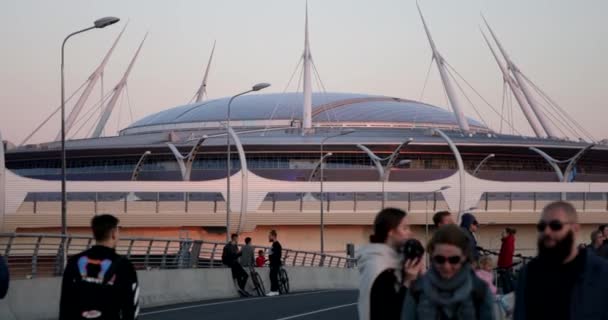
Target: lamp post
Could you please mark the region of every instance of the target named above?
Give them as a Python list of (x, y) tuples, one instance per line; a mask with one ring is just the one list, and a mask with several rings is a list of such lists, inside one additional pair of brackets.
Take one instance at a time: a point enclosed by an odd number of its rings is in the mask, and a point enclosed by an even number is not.
[[(425, 209), (426, 207), (425, 222), (425, 242), (428, 243), (429, 233), (429, 227), (428, 212), (429, 214), (428, 205), (428, 199), (429, 195), (427, 193), (426, 198), (426, 202)], [(442, 186), (442, 187), (438, 189), (431, 192), (431, 194), (435, 194), (438, 192), (444, 191), (452, 187), (450, 186)]]
[[(324, 143), (329, 139), (349, 134), (355, 132), (355, 130), (346, 130), (334, 135), (329, 136), (322, 139), (320, 146), (320, 161), (319, 159), (320, 167), (320, 250), (322, 255), (324, 252), (324, 195), (323, 191), (324, 169), (323, 162), (326, 157), (324, 155)], [(333, 155), (331, 152), (327, 155)]]
[(493, 153), (488, 155), (477, 165), (472, 174), (473, 176), (477, 176), (477, 174), (484, 164), (490, 159), (495, 157), (495, 153), (494, 155)]
[[(65, 93), (64, 70), (64, 57), (65, 45), (68, 39), (74, 35), (88, 31), (92, 29), (101, 28), (117, 23), (120, 19), (115, 17), (105, 17), (95, 21), (93, 26), (69, 34), (63, 41), (61, 48), (61, 65), (60, 69), (61, 73), (61, 198), (61, 233), (62, 237), (65, 237), (67, 233), (67, 204), (66, 181), (66, 163), (65, 134), (66, 136), (65, 127)], [(62, 271), (67, 259), (67, 251), (62, 248), (61, 262), (60, 265)]]
[(393, 167), (399, 167), (411, 163), (411, 159), (404, 159), (395, 164), (389, 163), (391, 165), (385, 169), (384, 169), (383, 173), (382, 182), (382, 201), (381, 206), (383, 210), (385, 207), (385, 202), (387, 199), (387, 195), (385, 191), (385, 182), (389, 181), (390, 174)]
[[(270, 86), (270, 83), (259, 83), (254, 85), (251, 89), (238, 94), (231, 97), (228, 103), (227, 108), (227, 129), (226, 133), (227, 155), (227, 184), (226, 207), (226, 239), (228, 243), (230, 240), (230, 213), (231, 209), (230, 202), (230, 187), (231, 165), (231, 151), (230, 136), (229, 129), (230, 131), (231, 109), (231, 104), (234, 99), (242, 95), (252, 92), (261, 90)], [(241, 195), (242, 197), (247, 195)]]

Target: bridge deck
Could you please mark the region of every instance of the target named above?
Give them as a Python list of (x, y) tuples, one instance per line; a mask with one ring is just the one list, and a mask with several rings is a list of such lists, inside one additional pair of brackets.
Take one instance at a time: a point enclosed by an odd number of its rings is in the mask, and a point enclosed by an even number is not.
[(313, 319), (326, 320), (345, 319), (354, 319), (358, 318), (356, 305), (358, 294), (357, 290), (324, 290), (326, 291), (303, 292), (273, 297), (259, 297), (223, 300), (205, 301), (197, 303), (182, 304), (148, 309), (142, 312), (140, 319), (145, 320), (160, 320), (171, 319), (190, 320), (208, 318), (230, 320), (254, 319), (259, 320), (281, 320), (296, 319), (300, 320)]

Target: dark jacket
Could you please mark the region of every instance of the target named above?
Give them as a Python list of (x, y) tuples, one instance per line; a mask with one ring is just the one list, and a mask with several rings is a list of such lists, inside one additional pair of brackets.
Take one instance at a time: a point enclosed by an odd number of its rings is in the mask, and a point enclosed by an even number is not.
[(462, 215), (461, 225), (461, 229), (462, 228), (468, 236), (471, 249), (471, 253), (473, 261), (478, 261), (480, 256), (479, 249), (476, 239), (474, 235), (470, 230), (470, 226), (477, 222), (476, 218), (470, 213), (466, 213)]
[(379, 275), (375, 280), (372, 286), (370, 294), (370, 320), (396, 320), (400, 319), (403, 303), (407, 292), (407, 288), (401, 285), (397, 279), (394, 270), (388, 269)]
[(92, 248), (70, 258), (67, 264), (63, 277), (60, 301), (60, 320), (75, 320), (86, 319), (82, 313), (99, 311), (101, 315), (98, 320), (133, 320), (137, 318), (139, 311), (139, 290), (136, 271), (131, 263), (125, 258), (120, 257), (113, 249), (101, 246), (93, 246)]
[(8, 264), (2, 256), (0, 254), (0, 299), (3, 299), (6, 295), (8, 291), (9, 285), (9, 280), (10, 278), (9, 273)]
[(223, 247), (222, 258), (222, 263), (227, 266), (231, 267), (234, 265), (239, 263), (238, 258), (239, 258), (241, 254), (237, 245), (233, 244), (230, 242)]
[(277, 241), (274, 241), (271, 247), (271, 249), (269, 253), (269, 263), (270, 267), (280, 267), (282, 264), (282, 248), (281, 244)]
[(597, 251), (597, 255), (605, 259), (608, 259), (608, 240), (605, 240), (602, 245)]
[[(578, 254), (585, 254), (584, 266), (583, 271), (576, 280), (572, 292), (570, 304), (570, 320), (608, 320), (608, 304), (605, 300), (608, 289), (608, 262), (592, 254), (582, 251)], [(515, 295), (516, 299), (513, 320), (534, 320), (527, 318), (526, 313), (525, 296), (527, 280), (527, 272), (530, 266), (528, 265), (521, 271)], [(536, 258), (529, 263), (534, 263)]]

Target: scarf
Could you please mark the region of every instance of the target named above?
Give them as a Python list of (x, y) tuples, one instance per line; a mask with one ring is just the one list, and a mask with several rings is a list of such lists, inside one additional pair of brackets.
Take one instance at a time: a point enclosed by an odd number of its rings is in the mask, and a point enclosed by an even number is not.
[(402, 276), (402, 260), (400, 255), (396, 250), (385, 244), (379, 244), (374, 243), (364, 246), (359, 249), (356, 254), (360, 276), (359, 297), (358, 304), (359, 320), (369, 320), (370, 312), (370, 299), (371, 289), (376, 278), (383, 272), (388, 269), (394, 269), (398, 281), (401, 282)]
[(476, 319), (476, 313), (474, 303), (472, 298), (473, 282), (471, 268), (469, 264), (465, 264), (459, 272), (455, 276), (450, 279), (443, 279), (435, 269), (432, 267), (422, 279), (422, 291), (417, 311), (419, 319), (440, 319), (437, 311), (441, 311), (442, 314), (449, 319), (467, 320)]

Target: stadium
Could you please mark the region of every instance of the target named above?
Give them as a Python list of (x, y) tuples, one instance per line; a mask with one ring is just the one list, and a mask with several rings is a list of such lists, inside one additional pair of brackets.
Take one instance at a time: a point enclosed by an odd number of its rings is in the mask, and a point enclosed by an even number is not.
[[(545, 203), (562, 199), (570, 201), (580, 210), (585, 233), (596, 224), (605, 222), (608, 209), (608, 146), (599, 142), (557, 137), (531, 103), (520, 103), (536, 135), (502, 134), (471, 118), (464, 117), (452, 92), (449, 79), (442, 78), (453, 111), (417, 101), (394, 97), (350, 93), (312, 92), (310, 70), (311, 54), (306, 46), (303, 57), (303, 92), (263, 94), (259, 93), (194, 102), (149, 115), (122, 129), (119, 135), (103, 137), (99, 134), (67, 141), (67, 220), (70, 233), (84, 231), (93, 215), (108, 212), (118, 215), (125, 234), (217, 240), (224, 239), (227, 231), (249, 235), (260, 244), (270, 229), (277, 229), (286, 247), (310, 250), (319, 250), (319, 224), (324, 226), (326, 252), (343, 252), (347, 243), (364, 243), (375, 215), (383, 206), (405, 209), (416, 234), (422, 238), (427, 234), (431, 215), (438, 210), (451, 210), (457, 217), (464, 212), (474, 212), (481, 224), (479, 244), (490, 249), (500, 247), (500, 233), (505, 226), (518, 227), (519, 251), (532, 251), (534, 246), (534, 226)], [(4, 141), (0, 151), (0, 202), (3, 232), (43, 232), (59, 230), (61, 206), (61, 141), (18, 145)], [(431, 40), (440, 74), (445, 67)], [(521, 91), (514, 91), (515, 97), (523, 97), (525, 87), (520, 83)], [(516, 81), (520, 70), (510, 69)], [(230, 166), (230, 193), (228, 189), (228, 162)], [(227, 216), (227, 199), (232, 212)]]

